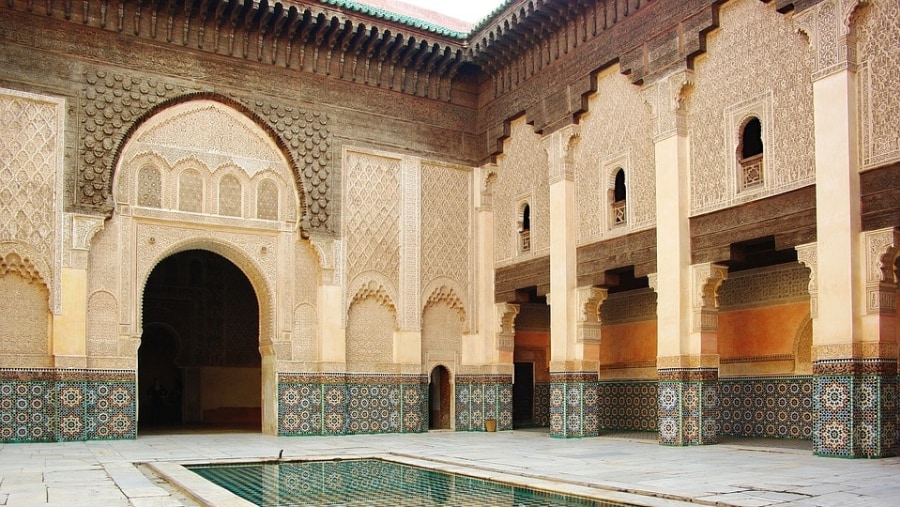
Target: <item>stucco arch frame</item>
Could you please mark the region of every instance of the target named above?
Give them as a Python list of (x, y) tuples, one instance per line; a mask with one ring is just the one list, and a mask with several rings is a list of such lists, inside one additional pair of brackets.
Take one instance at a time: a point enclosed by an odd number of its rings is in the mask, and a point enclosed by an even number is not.
[(257, 299), (259, 315), (259, 331), (260, 353), (264, 356), (273, 354), (272, 347), (275, 330), (275, 295), (272, 289), (274, 285), (273, 280), (268, 280), (265, 275), (266, 270), (253, 261), (253, 256), (240, 247), (212, 237), (197, 237), (179, 241), (162, 249), (159, 253), (144, 259), (138, 256), (135, 278), (141, 282), (136, 288), (134, 312), (136, 312), (135, 321), (141, 330), (143, 326), (143, 301), (146, 284), (150, 275), (159, 263), (172, 256), (186, 251), (203, 250), (218, 254), (232, 263), (245, 275), (253, 288)]
[(471, 325), (469, 318), (469, 312), (467, 312), (467, 302), (464, 296), (465, 293), (459, 283), (452, 279), (447, 277), (438, 277), (428, 283), (424, 288), (422, 293), (424, 298), (421, 310), (423, 317), (426, 310), (432, 306), (439, 302), (445, 302), (453, 310), (458, 314), (462, 325), (464, 334), (469, 332)]
[[(274, 142), (283, 158), (287, 163), (293, 176), (297, 199), (297, 206), (299, 213), (298, 226), (302, 236), (306, 239), (309, 230), (308, 201), (308, 193), (302, 179), (302, 174), (296, 161), (284, 139), (265, 121), (255, 112), (242, 104), (227, 97), (211, 92), (195, 92), (185, 94), (160, 103), (151, 108), (142, 115), (130, 125), (115, 148), (112, 159), (111, 172), (108, 185), (110, 185), (109, 195), (114, 197), (117, 175), (122, 166), (122, 156), (130, 142), (133, 138), (149, 120), (172, 107), (190, 102), (205, 100), (216, 102), (234, 110), (245, 116), (270, 138)], [(115, 205), (109, 207), (108, 214), (114, 213)]]

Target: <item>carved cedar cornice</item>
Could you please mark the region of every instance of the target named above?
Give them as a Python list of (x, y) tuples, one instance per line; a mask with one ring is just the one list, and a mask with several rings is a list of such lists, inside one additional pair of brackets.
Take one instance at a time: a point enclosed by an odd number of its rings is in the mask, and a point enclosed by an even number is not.
[(431, 98), (449, 100), (453, 78), (466, 58), (462, 34), (381, 11), (350, 2), (329, 2), (297, 1), (289, 3), (252, 0), (186, 0), (182, 2), (147, 2), (140, 0), (94, 0), (36, 3), (30, 0), (7, 0), (6, 8), (118, 33), (123, 36), (149, 40), (262, 63), (316, 73)]

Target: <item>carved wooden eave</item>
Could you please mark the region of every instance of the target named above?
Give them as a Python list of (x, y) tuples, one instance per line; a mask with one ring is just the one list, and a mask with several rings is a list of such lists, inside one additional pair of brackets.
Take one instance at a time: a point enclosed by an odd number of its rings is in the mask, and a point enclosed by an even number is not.
[(465, 45), (462, 34), (348, 2), (227, 0), (48, 0), (41, 2), (30, 0), (6, 0), (6, 6), (12, 9), (133, 36), (224, 55), (321, 74), (436, 99), (449, 100), (453, 79), (466, 58)]

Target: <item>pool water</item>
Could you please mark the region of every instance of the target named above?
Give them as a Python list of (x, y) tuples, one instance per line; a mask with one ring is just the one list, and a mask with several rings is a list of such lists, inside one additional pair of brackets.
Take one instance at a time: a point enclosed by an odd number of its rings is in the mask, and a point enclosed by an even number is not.
[(187, 468), (210, 481), (261, 507), (316, 506), (366, 506), (379, 507), (438, 506), (495, 506), (518, 507), (548, 506), (559, 507), (622, 507), (626, 504), (570, 496), (442, 472), (376, 459), (327, 461), (192, 466)]

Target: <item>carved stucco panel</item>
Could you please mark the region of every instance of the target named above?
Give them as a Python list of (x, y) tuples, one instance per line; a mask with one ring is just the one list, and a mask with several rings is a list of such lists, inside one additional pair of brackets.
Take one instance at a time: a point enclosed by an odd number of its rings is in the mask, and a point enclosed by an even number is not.
[[(803, 35), (796, 32), (789, 19), (775, 11), (775, 4), (748, 0), (725, 3), (720, 10), (720, 28), (707, 35), (707, 52), (695, 60), (693, 91), (685, 99), (690, 118), (691, 153), (691, 214), (699, 214), (734, 205), (751, 198), (756, 199), (815, 183), (811, 64), (807, 43)], [(735, 144), (739, 132), (726, 132), (727, 118), (723, 118), (723, 111), (739, 109), (748, 98), (771, 96), (772, 120), (763, 119), (765, 128), (772, 128), (772, 145), (764, 146), (766, 159), (774, 162), (767, 166), (767, 178), (772, 178), (772, 187), (742, 199), (735, 191), (735, 172), (730, 170), (732, 158), (736, 157)], [(779, 65), (770, 65), (776, 55)]]
[[(387, 280), (386, 285), (395, 288), (399, 287), (400, 266), (401, 174), (401, 159), (348, 150), (345, 154), (345, 187), (343, 209), (345, 247), (344, 260), (346, 264), (347, 282), (351, 287), (358, 282), (360, 275), (367, 272), (377, 273)], [(354, 292), (347, 291), (347, 295), (353, 298)], [(393, 300), (398, 301), (394, 293)]]
[(518, 260), (517, 236), (518, 198), (528, 194), (533, 202), (529, 202), (531, 222), (531, 251), (520, 257), (529, 257), (549, 254), (549, 181), (547, 153), (542, 146), (540, 138), (526, 122), (526, 118), (522, 117), (510, 122), (510, 136), (504, 143), (503, 155), (498, 156), (496, 167), (497, 180), (492, 186), (494, 190), (492, 198), (495, 221), (495, 260), (501, 264), (508, 264)]
[[(427, 287), (441, 277), (449, 278), (462, 288), (460, 297), (465, 299), (469, 291), (471, 247), (471, 190), (472, 172), (461, 168), (430, 164), (422, 164), (422, 250), (421, 254), (422, 268), (421, 278), (423, 287)], [(430, 296), (426, 289), (424, 296)]]
[[(195, 98), (209, 98), (215, 96), (212, 92), (198, 88), (192, 83), (131, 74), (120, 69), (86, 66), (83, 73), (84, 84), (78, 99), (80, 117), (76, 180), (76, 206), (83, 210), (109, 211), (113, 164), (128, 135), (138, 122), (155, 108)], [(335, 183), (331, 149), (333, 141), (329, 115), (313, 108), (282, 104), (255, 98), (233, 95), (223, 99), (253, 113), (279, 141), (283, 152), (287, 154), (297, 171), (290, 180), (303, 189), (301, 207), (307, 212), (303, 217), (310, 229), (332, 232), (335, 228), (332, 201)]]
[(900, 94), (897, 90), (897, 84), (900, 80), (900, 33), (900, 2), (892, 0), (868, 0), (866, 8), (862, 10), (857, 25), (857, 56), (859, 60), (858, 89), (861, 114), (862, 164), (864, 170), (900, 160), (900, 132), (897, 128), (897, 122), (900, 117)]
[[(576, 151), (575, 176), (578, 223), (578, 242), (582, 244), (598, 241), (613, 235), (623, 234), (655, 226), (656, 202), (654, 146), (648, 133), (653, 131), (650, 110), (640, 92), (627, 77), (618, 72), (616, 68), (598, 77), (596, 94), (590, 95), (588, 111), (581, 119), (581, 140)], [(610, 207), (609, 194), (615, 170), (620, 167), (625, 170), (627, 185), (627, 201), (629, 220), (625, 226), (610, 230), (608, 212)]]
[(14, 250), (29, 250), (30, 262), (42, 267), (40, 274), (49, 291), (51, 312), (58, 313), (60, 309), (60, 277), (64, 238), (62, 205), (63, 193), (63, 175), (65, 99), (32, 94), (0, 88), (0, 243), (22, 245)]

